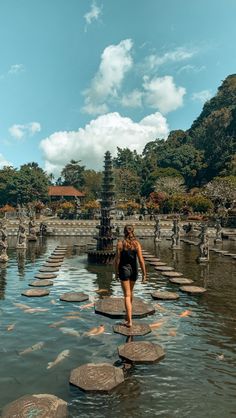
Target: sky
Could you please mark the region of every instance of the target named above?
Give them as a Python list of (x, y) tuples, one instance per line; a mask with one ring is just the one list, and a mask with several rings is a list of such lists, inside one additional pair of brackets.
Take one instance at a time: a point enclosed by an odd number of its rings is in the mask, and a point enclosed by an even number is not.
[(227, 76), (236, 72), (236, 23), (236, 0), (0, 0), (0, 168), (6, 165), (17, 167), (25, 163), (35, 161), (48, 172), (58, 176), (63, 167), (72, 159), (78, 160), (89, 169), (101, 170), (105, 153), (108, 149), (114, 157), (118, 147), (134, 149), (141, 153), (146, 143), (159, 138), (167, 138), (169, 131), (176, 129), (188, 129), (200, 113), (205, 102), (215, 95), (219, 86)]

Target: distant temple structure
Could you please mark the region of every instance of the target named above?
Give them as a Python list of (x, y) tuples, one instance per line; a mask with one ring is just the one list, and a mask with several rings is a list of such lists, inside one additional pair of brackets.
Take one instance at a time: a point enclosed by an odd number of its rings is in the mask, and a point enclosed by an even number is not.
[(50, 200), (60, 200), (64, 199), (66, 200), (83, 199), (85, 196), (85, 194), (77, 189), (73, 186), (49, 186), (48, 191), (48, 193)]

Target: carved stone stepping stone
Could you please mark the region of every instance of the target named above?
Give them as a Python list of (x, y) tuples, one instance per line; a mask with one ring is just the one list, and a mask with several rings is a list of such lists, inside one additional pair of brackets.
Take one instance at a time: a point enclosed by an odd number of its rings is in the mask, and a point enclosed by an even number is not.
[(47, 273), (54, 272), (58, 272), (59, 270), (59, 268), (57, 267), (41, 267), (39, 270), (39, 272), (47, 272), (45, 273), (49, 272)]
[(192, 286), (188, 285), (186, 286), (180, 286), (180, 290), (187, 293), (194, 294), (201, 294), (206, 292), (206, 289), (201, 287), (196, 286)]
[(42, 266), (45, 267), (61, 267), (62, 263), (55, 263), (51, 262), (47, 262)]
[(229, 257), (234, 256), (234, 254), (228, 253), (223, 253), (224, 256), (231, 256)]
[(112, 390), (120, 384), (124, 382), (124, 375), (123, 370), (112, 365), (108, 363), (100, 363), (96, 364), (92, 363), (88, 363), (77, 368), (72, 370), (69, 381), (73, 385), (79, 388), (84, 391), (93, 391), (106, 392)]
[(113, 326), (113, 331), (116, 333), (121, 334), (127, 336), (142, 336), (147, 334), (151, 332), (151, 329), (149, 325), (148, 324), (138, 323), (133, 322), (132, 327), (127, 327), (126, 325), (122, 324), (118, 324)]
[(41, 297), (49, 295), (49, 290), (43, 289), (30, 289), (23, 291), (21, 294), (21, 295), (29, 297)]
[(48, 261), (53, 262), (62, 262), (64, 261), (64, 257), (58, 256), (50, 256), (48, 259)]
[(60, 300), (68, 302), (81, 302), (85, 301), (89, 299), (89, 296), (81, 292), (69, 292), (65, 293), (60, 296)]
[(181, 285), (185, 285), (192, 284), (194, 281), (190, 279), (179, 277), (181, 278), (170, 278), (169, 281), (174, 284)]
[(118, 347), (118, 353), (121, 358), (132, 362), (139, 363), (153, 363), (162, 360), (165, 356), (164, 350), (160, 345), (149, 342), (132, 342), (124, 344)]
[(174, 268), (167, 266), (156, 266), (155, 269), (157, 271), (170, 271), (174, 270)]
[[(124, 300), (125, 299), (121, 298), (108, 297), (103, 299), (98, 300), (95, 304), (95, 313), (110, 317), (117, 318), (122, 318), (126, 316), (125, 306), (124, 304)], [(155, 313), (155, 308), (151, 305), (144, 302), (138, 298), (134, 298), (133, 305), (133, 317), (144, 317)]]
[(155, 261), (157, 262), (152, 262), (151, 265), (155, 267), (162, 266), (166, 266), (166, 263), (159, 261)]
[(64, 250), (55, 250), (51, 253), (54, 255), (65, 255), (66, 251)]
[(55, 250), (66, 250), (69, 248), (66, 246), (57, 246)]
[(152, 292), (151, 295), (154, 299), (169, 300), (174, 300), (179, 299), (179, 295), (178, 294), (174, 292), (164, 291), (154, 291), (156, 292)]
[(65, 418), (68, 416), (67, 403), (63, 400), (53, 395), (49, 394), (38, 394), (34, 395), (27, 395), (20, 398), (12, 402), (4, 407), (2, 413), (2, 418), (28, 418), (32, 417), (45, 418)]
[(165, 270), (162, 274), (163, 276), (172, 278), (173, 277), (179, 277), (183, 276), (183, 274), (178, 272), (173, 271), (169, 271), (165, 272)]
[(59, 265), (57, 266), (61, 266), (63, 262), (63, 260), (59, 259), (47, 259), (46, 262), (46, 264), (52, 264), (52, 266)]
[(45, 279), (46, 280), (37, 280), (33, 282), (29, 283), (29, 286), (37, 287), (52, 286), (53, 284), (53, 282), (49, 280)]
[(148, 260), (152, 261), (152, 260), (156, 259), (156, 256), (148, 256), (150, 255), (146, 256), (148, 255), (143, 255), (143, 258), (148, 261)]
[(57, 275), (52, 273), (46, 273), (42, 274), (44, 273), (40, 274), (42, 273), (38, 273), (34, 275), (35, 278), (43, 280), (46, 279), (53, 279), (57, 277)]
[(156, 263), (160, 263), (161, 262), (160, 259), (156, 258), (151, 261), (149, 261), (149, 264), (155, 266), (156, 264), (159, 265)]

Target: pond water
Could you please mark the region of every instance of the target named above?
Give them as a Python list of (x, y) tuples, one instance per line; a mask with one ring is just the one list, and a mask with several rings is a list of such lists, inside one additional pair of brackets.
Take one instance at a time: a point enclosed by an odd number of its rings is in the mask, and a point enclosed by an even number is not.
[[(200, 297), (180, 293), (180, 300), (173, 302), (160, 302), (154, 315), (141, 319), (145, 324), (164, 320), (161, 326), (146, 336), (135, 338), (157, 343), (163, 346), (167, 355), (160, 363), (148, 365), (137, 365), (126, 371), (126, 381), (109, 394), (87, 394), (68, 384), (71, 370), (87, 362), (107, 362), (121, 366), (117, 352), (117, 347), (125, 342), (125, 337), (113, 333), (112, 325), (120, 321), (95, 314), (93, 307), (81, 308), (89, 302), (75, 303), (60, 302), (59, 296), (66, 291), (82, 291), (88, 294), (91, 301), (102, 296), (94, 291), (100, 288), (108, 289), (111, 296), (122, 296), (120, 284), (116, 281), (111, 267), (88, 265), (86, 254), (80, 249), (74, 249), (73, 244), (82, 241), (74, 238), (58, 239), (49, 238), (38, 243), (30, 245), (25, 253), (9, 248), (9, 263), (0, 269), (0, 410), (8, 403), (26, 394), (39, 393), (52, 393), (69, 403), (69, 418), (90, 417), (125, 417), (200, 418), (204, 417), (221, 418), (231, 418), (236, 416), (236, 260), (211, 253), (210, 263), (202, 266), (195, 261), (198, 254), (197, 247), (182, 243), (182, 249), (174, 252), (169, 249), (170, 241), (165, 240), (154, 249), (153, 240), (142, 240), (143, 247), (154, 254), (188, 278), (194, 279), (198, 285), (207, 287), (207, 293)], [(62, 243), (69, 246), (66, 256), (59, 273), (50, 290), (50, 295), (42, 298), (28, 298), (21, 296), (21, 292), (28, 288), (29, 283), (55, 247)], [(135, 288), (135, 295), (155, 305), (149, 293), (155, 289), (179, 290), (147, 264), (149, 282), (143, 286), (139, 280)], [(70, 355), (53, 368), (47, 369), (48, 362), (54, 361), (61, 350), (70, 349)], [(105, 332), (97, 336), (90, 337), (83, 334), (93, 327), (104, 324)], [(16, 306), (17, 302), (35, 308), (44, 308), (49, 310), (41, 312), (30, 313)], [(18, 353), (40, 342), (44, 343), (40, 349), (24, 355)], [(236, 242), (225, 241), (223, 247), (236, 254)], [(63, 333), (60, 327), (75, 329), (81, 335), (75, 336)], [(78, 319), (68, 319), (64, 317), (68, 314), (73, 317), (78, 312)], [(54, 328), (49, 325), (59, 321), (65, 322)], [(186, 310), (192, 311), (185, 317), (179, 317)], [(12, 330), (6, 330), (12, 324)]]

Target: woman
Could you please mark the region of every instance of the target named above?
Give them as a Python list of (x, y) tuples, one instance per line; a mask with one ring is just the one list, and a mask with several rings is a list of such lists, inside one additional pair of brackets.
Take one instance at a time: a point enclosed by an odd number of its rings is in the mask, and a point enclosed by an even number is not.
[(124, 237), (123, 241), (118, 241), (115, 262), (115, 268), (116, 278), (120, 279), (124, 295), (124, 299), (126, 312), (126, 319), (125, 324), (128, 328), (132, 326), (132, 311), (133, 289), (135, 282), (138, 277), (138, 271), (137, 260), (138, 258), (142, 273), (142, 283), (146, 281), (146, 272), (144, 259), (143, 259), (141, 246), (134, 234), (134, 229), (132, 225), (126, 225), (124, 228)]

